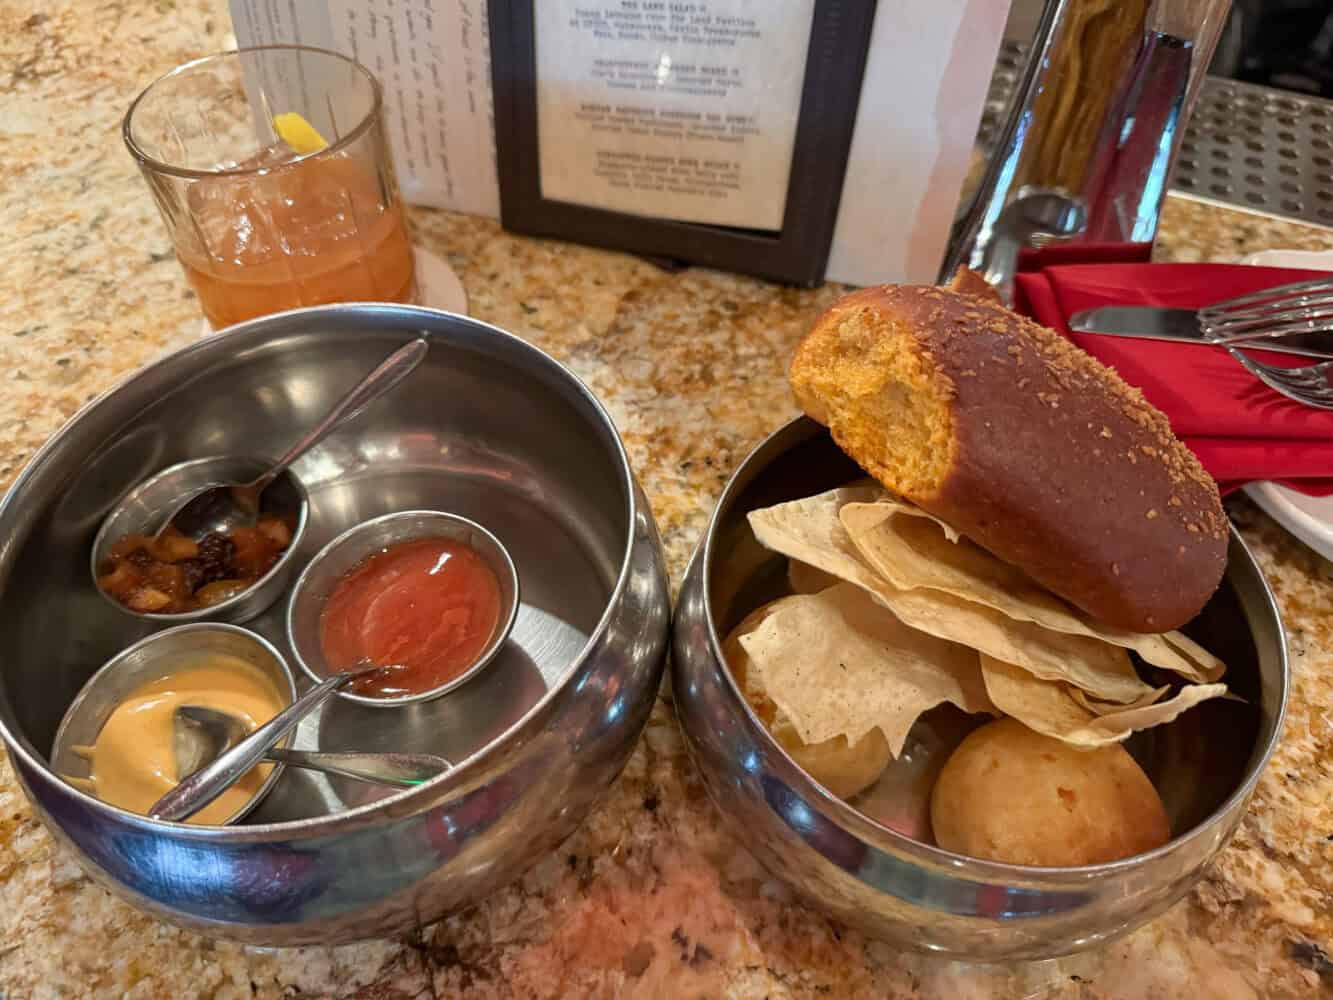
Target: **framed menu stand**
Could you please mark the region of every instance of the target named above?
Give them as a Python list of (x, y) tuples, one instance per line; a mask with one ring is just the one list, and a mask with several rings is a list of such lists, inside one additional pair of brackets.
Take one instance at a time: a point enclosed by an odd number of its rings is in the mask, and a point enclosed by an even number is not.
[(875, 11), (875, 0), (488, 0), (502, 224), (511, 232), (564, 239), (809, 286), (821, 283), (829, 254)]

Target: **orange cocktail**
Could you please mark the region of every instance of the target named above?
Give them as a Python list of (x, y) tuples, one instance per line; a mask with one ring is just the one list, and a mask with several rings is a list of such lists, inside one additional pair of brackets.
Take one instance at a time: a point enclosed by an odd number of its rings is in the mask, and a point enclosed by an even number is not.
[(197, 183), (190, 193), (191, 212), (203, 239), (178, 243), (177, 254), (211, 324), (217, 329), (253, 317), (297, 307), (343, 301), (410, 301), (414, 295), (413, 258), (400, 200), (383, 200), (374, 177), (341, 153), (308, 158), (253, 176)]
[(380, 86), (363, 66), (335, 53), (296, 46), (272, 46), (226, 53), (185, 64), (151, 85), (133, 104), (124, 122), (124, 137), (155, 197), (179, 259), (210, 323), (216, 328), (290, 308), (344, 301), (411, 301), (415, 296), (413, 252), (384, 134)]

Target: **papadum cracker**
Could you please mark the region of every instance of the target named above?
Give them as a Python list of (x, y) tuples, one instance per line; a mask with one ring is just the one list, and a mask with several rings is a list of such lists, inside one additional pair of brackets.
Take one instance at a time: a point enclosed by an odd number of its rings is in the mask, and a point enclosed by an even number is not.
[(1168, 688), (1157, 689), (1150, 701), (1143, 701), (1103, 714), (1095, 714), (1075, 699), (1067, 685), (1038, 679), (1026, 670), (982, 654), (980, 659), (987, 692), (999, 711), (1016, 719), (1035, 731), (1076, 746), (1095, 747), (1123, 741), (1136, 731), (1168, 723), (1201, 702), (1224, 695), (1228, 692), (1225, 684), (1193, 684), (1184, 686), (1175, 696), (1164, 701), (1156, 701)]
[(786, 600), (780, 599), (757, 608), (738, 625), (722, 644), (723, 657), (745, 699), (771, 735), (802, 769), (831, 792), (842, 798), (850, 798), (876, 782), (892, 759), (889, 743), (876, 727), (854, 742), (841, 735), (812, 745), (802, 740), (788, 717), (769, 697), (755, 676), (750, 659), (739, 639), (752, 631)]
[(945, 592), (923, 588), (908, 591), (895, 586), (869, 564), (840, 520), (839, 511), (849, 503), (864, 503), (883, 495), (877, 486), (835, 488), (823, 494), (750, 512), (748, 518), (757, 540), (768, 548), (866, 589), (905, 624), (936, 637), (959, 643), (1021, 666), (1044, 679), (1069, 681), (1103, 700), (1131, 703), (1153, 690), (1139, 678), (1124, 650), (1091, 637), (1057, 632), (1013, 618), (984, 605), (963, 600)]
[(960, 599), (983, 605), (1016, 620), (1032, 623), (1055, 632), (1090, 637), (1137, 652), (1145, 661), (1198, 683), (1216, 681), (1226, 671), (1223, 663), (1181, 633), (1147, 634), (1135, 633), (1094, 622), (1008, 564), (952, 530), (947, 524), (912, 505), (886, 495), (873, 502), (849, 502), (839, 509), (839, 517), (858, 551), (872, 568), (894, 586), (908, 590), (924, 588), (942, 591)]
[(889, 614), (861, 587), (843, 582), (818, 594), (793, 596), (776, 603), (753, 630), (739, 637), (755, 681), (792, 723), (803, 742), (817, 744), (841, 735), (854, 743), (876, 726), (884, 734), (895, 757), (900, 754), (910, 729), (922, 713), (948, 700), (970, 714), (993, 710), (980, 676), (977, 654), (972, 649), (916, 631)]
[(839, 520), (838, 511), (847, 504), (870, 501), (882, 495), (882, 488), (876, 485), (837, 488), (817, 495), (748, 512), (747, 519), (760, 544), (805, 565), (874, 592), (884, 583), (864, 560)]
[(1041, 679), (1071, 683), (1109, 701), (1133, 703), (1153, 689), (1140, 679), (1124, 650), (1091, 638), (1054, 632), (1028, 622), (1017, 621), (986, 607), (933, 590), (898, 591), (886, 604), (904, 623), (933, 635), (947, 637), (1005, 661), (1016, 663)]
[(1143, 698), (1129, 705), (1099, 700), (1091, 696), (1077, 687), (1066, 686), (1066, 691), (1072, 699), (1088, 712), (1095, 716), (1107, 715), (1124, 710), (1131, 707), (1137, 707), (1157, 701), (1168, 688), (1158, 688)]

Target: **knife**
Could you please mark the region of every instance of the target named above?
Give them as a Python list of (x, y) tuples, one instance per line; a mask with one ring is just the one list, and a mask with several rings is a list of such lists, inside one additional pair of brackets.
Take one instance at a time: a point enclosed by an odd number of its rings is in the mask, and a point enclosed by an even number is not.
[(1240, 335), (1210, 340), (1204, 337), (1200, 329), (1196, 310), (1143, 306), (1108, 306), (1078, 312), (1070, 317), (1069, 326), (1073, 331), (1156, 340), (1210, 344), (1250, 349), (1258, 349), (1324, 359), (1333, 359), (1333, 337), (1326, 333), (1291, 333), (1278, 340), (1271, 338), (1250, 338)]

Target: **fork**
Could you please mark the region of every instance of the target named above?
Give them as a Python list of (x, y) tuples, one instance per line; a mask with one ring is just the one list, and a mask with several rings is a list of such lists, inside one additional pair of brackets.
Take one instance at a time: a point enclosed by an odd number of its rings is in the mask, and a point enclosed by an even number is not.
[(1269, 388), (1295, 401), (1314, 408), (1333, 410), (1333, 361), (1326, 361), (1306, 366), (1284, 367), (1266, 364), (1248, 356), (1239, 348), (1228, 346), (1227, 350), (1238, 362)]
[(1233, 358), (1271, 389), (1307, 406), (1333, 410), (1333, 360), (1296, 368), (1266, 364), (1244, 354), (1240, 348), (1262, 348), (1261, 340), (1298, 334), (1333, 331), (1333, 277), (1284, 285), (1236, 297), (1198, 310), (1199, 328), (1204, 340), (1221, 341)]
[(1247, 340), (1284, 337), (1292, 334), (1328, 332), (1333, 329), (1333, 276), (1279, 286), (1225, 300), (1199, 309), (1197, 314), (1200, 330), (1206, 339), (1223, 340), (1242, 337)]

